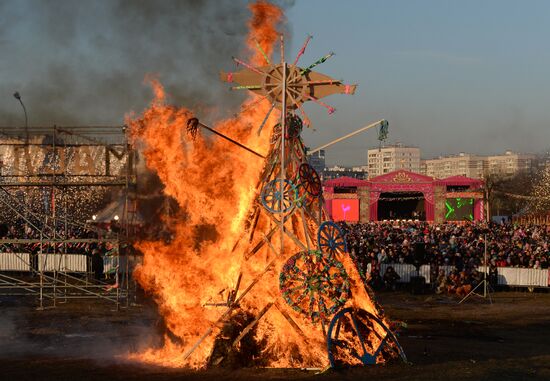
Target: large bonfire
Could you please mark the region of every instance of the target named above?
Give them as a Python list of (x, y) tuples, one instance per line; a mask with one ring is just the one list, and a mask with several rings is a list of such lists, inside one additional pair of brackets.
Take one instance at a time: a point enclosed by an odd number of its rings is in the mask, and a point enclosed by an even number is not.
[[(127, 121), (134, 143), (141, 147), (148, 167), (156, 172), (165, 186), (164, 192), (175, 199), (183, 212), (180, 220), (172, 221), (175, 237), (168, 243), (157, 241), (139, 242), (138, 247), (144, 254), (143, 262), (134, 275), (144, 289), (154, 296), (169, 332), (162, 348), (154, 348), (135, 356), (142, 361), (169, 366), (187, 366), (196, 368), (218, 363), (232, 351), (248, 357), (251, 363), (267, 366), (288, 367), (323, 367), (327, 365), (326, 325), (293, 310), (281, 297), (279, 289), (279, 272), (289, 257), (301, 250), (294, 242), (286, 238), (282, 248), (275, 238), (249, 259), (245, 254), (260, 240), (268, 241), (272, 238), (258, 233), (254, 241), (249, 233), (252, 211), (259, 195), (258, 184), (266, 165), (265, 159), (247, 153), (224, 139), (189, 138), (186, 130), (187, 122), (194, 116), (192, 111), (167, 104), (164, 89), (157, 79), (147, 78), (156, 95), (150, 107), (137, 118), (129, 117)], [(229, 136), (265, 156), (271, 152), (270, 137), (281, 116), (279, 112), (270, 113), (271, 103), (252, 94), (243, 104), (238, 117), (218, 122), (214, 130)], [(252, 13), (247, 42), (250, 52), (249, 63), (261, 67), (271, 55), (279, 35), (277, 28), (283, 17), (282, 9), (261, 1), (249, 6)], [(350, 291), (354, 298), (345, 305), (349, 307), (358, 306), (381, 318), (380, 313), (370, 298), (350, 258), (343, 260), (350, 282)], [(267, 218), (256, 218), (253, 228), (259, 232), (269, 232), (273, 222)], [(238, 299), (238, 308), (227, 308), (235, 298), (234, 289), (243, 295), (246, 288), (246, 296)], [(248, 340), (233, 340), (247, 326), (251, 327)], [(383, 339), (379, 332), (370, 339), (373, 347)], [(233, 345), (221, 350), (218, 344), (224, 339)], [(255, 132), (269, 114), (261, 135)], [(307, 237), (298, 234), (297, 240), (308, 241)], [(288, 226), (299, 224), (299, 215)]]

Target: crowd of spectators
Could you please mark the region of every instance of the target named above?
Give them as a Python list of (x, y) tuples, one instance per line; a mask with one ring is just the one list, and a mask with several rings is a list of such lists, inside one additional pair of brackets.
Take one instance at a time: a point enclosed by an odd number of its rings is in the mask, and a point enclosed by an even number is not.
[[(56, 253), (79, 254), (87, 255), (90, 259), (91, 270), (97, 279), (103, 278), (103, 265), (104, 257), (111, 254), (117, 248), (108, 242), (98, 241), (99, 236), (97, 232), (89, 228), (79, 226), (74, 224), (69, 227), (62, 226), (58, 228), (54, 236), (49, 236), (54, 239), (47, 239), (47, 234), (51, 234), (51, 229), (45, 229), (46, 235), (41, 235), (39, 230), (27, 223), (19, 222), (15, 222), (10, 224), (4, 223), (0, 223), (0, 239), (4, 241), (0, 243), (0, 253), (27, 253), (31, 254), (31, 266), (36, 270), (38, 265), (37, 262), (37, 254)], [(103, 238), (112, 235), (113, 232), (106, 231)]]
[[(50, 252), (58, 252), (66, 247), (67, 253), (76, 254), (86, 254), (90, 253), (95, 249), (102, 249), (105, 243), (87, 242), (79, 242), (55, 243), (47, 239), (47, 234), (51, 233), (49, 228), (42, 237), (45, 242), (40, 244), (41, 235), (39, 231), (28, 224), (19, 223), (17, 224), (0, 224), (0, 239), (5, 240), (29, 240), (34, 242), (14, 242), (2, 243), (1, 248), (1, 252), (10, 252), (29, 253), (34, 254), (39, 253), (41, 248), (43, 253)], [(66, 237), (68, 241), (74, 240), (93, 239), (98, 238), (98, 234), (92, 230), (77, 226), (72, 226), (65, 231), (64, 226), (58, 229), (55, 237), (49, 237), (58, 240)]]
[(430, 224), (423, 222), (389, 222), (387, 223), (375, 223), (344, 225), (348, 246), (357, 256), (368, 262), (383, 263), (414, 263), (416, 243), (421, 243), (425, 252), (425, 262), (431, 264), (455, 266), (459, 272), (468, 267), (476, 267), (483, 264), (485, 245), (485, 235), (487, 239), (488, 263), (498, 267), (549, 268), (550, 248), (549, 244), (550, 233), (545, 226), (519, 226), (511, 224), (482, 223), (460, 224), (447, 223), (443, 224)]
[[(440, 269), (434, 284), (433, 282), (433, 287), (438, 294), (446, 293), (449, 294), (455, 294), (459, 296), (464, 296), (481, 283), (484, 278), (483, 274), (476, 269), (475, 268), (464, 270), (460, 272), (454, 267), (448, 275), (446, 275), (444, 270)], [(496, 282), (488, 278), (489, 283), (496, 287)]]
[[(542, 269), (548, 269), (550, 260), (550, 249), (549, 245), (550, 231), (547, 227), (534, 225), (522, 226), (509, 223), (478, 223), (458, 224), (454, 223), (434, 224), (415, 221), (355, 224), (351, 225), (343, 223), (342, 227), (346, 232), (348, 248), (358, 261), (359, 266), (366, 270), (370, 263), (372, 281), (391, 289), (397, 281), (392, 267), (389, 274), (379, 274), (381, 264), (411, 264), (419, 266), (425, 264), (430, 265), (432, 283), (437, 292), (465, 295), (483, 279), (483, 275), (478, 270), (479, 266), (483, 265), (486, 246), (488, 272), (489, 280), (495, 281), (498, 267), (508, 267)], [(448, 266), (452, 268), (451, 274), (442, 270), (441, 266)]]

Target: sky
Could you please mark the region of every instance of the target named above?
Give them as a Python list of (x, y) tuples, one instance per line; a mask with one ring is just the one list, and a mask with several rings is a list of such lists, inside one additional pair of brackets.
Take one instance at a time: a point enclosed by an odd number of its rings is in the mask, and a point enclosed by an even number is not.
[[(491, 154), (509, 150), (540, 153), (550, 149), (550, 51), (547, 46), (550, 35), (550, 1), (464, 0), (460, 1), (428, 0), (356, 0), (297, 0), (280, 2), (286, 7), (286, 31), (290, 56), (295, 54), (308, 34), (314, 35), (301, 62), (306, 65), (332, 51), (336, 55), (315, 70), (359, 86), (354, 96), (336, 95), (324, 99), (338, 110), (332, 116), (316, 104), (307, 104), (305, 108), (314, 127), (302, 133), (306, 144), (315, 147), (382, 118), (389, 121), (389, 141), (420, 147), (424, 158), (463, 152)], [(227, 91), (227, 85), (218, 82), (217, 71), (232, 69), (231, 57), (242, 52), (248, 14), (245, 1), (172, 1), (120, 0), (85, 2), (62, 0), (0, 0), (0, 125), (23, 124), (22, 110), (11, 94), (19, 90), (26, 105), (31, 125), (106, 124), (121, 125), (127, 112), (140, 112), (152, 97), (142, 80), (147, 73), (155, 73), (167, 87), (173, 103), (208, 110), (211, 120), (234, 112), (240, 98)], [(326, 150), (327, 164), (366, 165), (366, 149), (378, 146), (376, 131), (372, 130)]]
[[(303, 134), (309, 145), (316, 146), (382, 118), (389, 120), (389, 141), (420, 147), (423, 158), (464, 151), (479, 154), (498, 153), (508, 149), (526, 152), (547, 151), (550, 147), (550, 52), (548, 39), (550, 35), (550, 1), (466, 1), (395, 1), (297, 1), (287, 13), (295, 42), (308, 33), (315, 35), (308, 51), (310, 60), (332, 50), (337, 54), (318, 71), (359, 84), (356, 96), (336, 96), (326, 100), (338, 109), (331, 117), (321, 110), (312, 111), (316, 132)], [(328, 163), (360, 164), (366, 161), (365, 146), (377, 146), (376, 134), (373, 130), (349, 142), (336, 144), (326, 152)], [(319, 108), (312, 104), (308, 109)]]

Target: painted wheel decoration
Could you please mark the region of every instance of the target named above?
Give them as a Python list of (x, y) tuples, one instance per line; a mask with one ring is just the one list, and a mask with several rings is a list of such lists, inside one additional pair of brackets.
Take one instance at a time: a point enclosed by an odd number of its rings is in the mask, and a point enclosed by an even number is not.
[(290, 139), (296, 138), (300, 136), (303, 127), (303, 123), (302, 121), (297, 115), (293, 114), (289, 114), (288, 116), (287, 114), (286, 125), (286, 133), (285, 138)]
[(402, 361), (407, 361), (406, 356), (402, 348), (399, 344), (395, 336), (382, 320), (366, 310), (351, 308), (345, 308), (336, 314), (331, 321), (328, 329), (327, 338), (328, 355), (331, 366), (336, 367), (342, 364), (351, 365), (373, 365), (377, 363), (377, 359), (381, 356), (386, 360), (401, 357)]
[(310, 196), (317, 197), (321, 194), (322, 188), (321, 182), (319, 176), (314, 168), (307, 163), (302, 163), (299, 168), (299, 185), (305, 189)]
[(310, 250), (297, 253), (288, 259), (280, 273), (279, 284), (283, 298), (295, 311), (310, 317), (313, 323), (322, 320), (327, 323), (330, 318), (347, 300), (350, 295), (350, 283), (346, 272), (342, 264), (336, 260), (323, 255), (320, 251)]
[(261, 193), (261, 201), (264, 207), (269, 211), (275, 214), (288, 212), (294, 205), (297, 198), (297, 189), (290, 180), (274, 179), (265, 185)]
[[(281, 109), (284, 91), (286, 89), (287, 109), (295, 109), (302, 103), (307, 100), (307, 96), (309, 89), (308, 79), (304, 74), (301, 69), (293, 65), (287, 65), (287, 69), (286, 77), (284, 75), (284, 68), (282, 64), (276, 64), (266, 67), (257, 68), (256, 73), (260, 72), (261, 77), (263, 73), (262, 83), (260, 86), (264, 89), (271, 89), (267, 94), (270, 103), (275, 102), (278, 109)], [(286, 78), (286, 86), (282, 86), (285, 82)]]
[(331, 257), (335, 257), (339, 253), (343, 253), (347, 252), (347, 245), (344, 233), (342, 229), (335, 223), (331, 221), (325, 221), (319, 226), (317, 238), (318, 238), (318, 244), (319, 250), (327, 254)]
[[(285, 139), (294, 139), (299, 137), (303, 128), (303, 123), (301, 119), (296, 115), (292, 114), (288, 114), (286, 119), (285, 128), (286, 132)], [(277, 123), (274, 127), (273, 133), (271, 137), (270, 143), (274, 144), (280, 139), (281, 129), (281, 124)]]

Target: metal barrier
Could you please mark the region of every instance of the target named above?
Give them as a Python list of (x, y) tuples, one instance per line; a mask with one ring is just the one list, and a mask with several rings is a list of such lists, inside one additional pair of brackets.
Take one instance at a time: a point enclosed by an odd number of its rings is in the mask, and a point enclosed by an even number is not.
[(498, 284), (501, 285), (522, 286), (535, 287), (546, 287), (550, 286), (549, 271), (548, 269), (536, 269), (514, 268), (507, 268), (503, 267), (498, 269)]
[[(49, 272), (58, 271), (70, 273), (84, 273), (91, 270), (90, 266), (88, 262), (89, 257), (84, 254), (66, 254), (56, 253), (54, 254), (35, 254), (38, 259), (37, 271), (42, 271)], [(30, 272), (31, 256), (29, 253), (0, 253), (0, 272), (5, 271)], [(112, 256), (103, 256), (104, 268), (104, 273), (107, 274), (117, 272), (126, 272), (126, 257)], [(128, 263), (130, 269), (134, 269), (135, 265), (141, 262), (141, 257), (130, 256)]]
[(400, 277), (398, 283), (410, 283), (411, 277), (420, 276), (424, 277), (426, 283), (430, 283), (430, 265), (422, 265), (420, 268), (418, 274), (416, 269), (413, 265), (409, 264), (380, 264), (380, 275), (383, 276), (389, 266), (393, 267), (396, 272)]
[[(550, 287), (550, 274), (548, 269), (539, 269), (498, 267), (498, 285), (530, 287)], [(38, 254), (38, 270), (47, 272), (60, 271), (70, 273), (84, 273), (88, 270), (88, 257), (83, 254)], [(385, 263), (380, 265), (380, 275), (383, 276), (388, 267), (392, 266), (396, 272), (400, 276), (399, 283), (409, 283), (414, 276), (423, 276), (426, 283), (431, 283), (430, 274), (430, 265), (422, 265), (418, 272), (412, 264)], [(29, 253), (0, 253), (0, 271), (30, 272), (31, 257)], [(104, 274), (126, 271), (126, 257), (104, 256)], [(439, 269), (444, 269), (446, 276), (452, 271), (453, 266), (440, 266)], [(139, 262), (139, 258), (130, 258), (131, 269)], [(484, 272), (484, 266), (479, 266), (477, 271)], [(371, 272), (371, 264), (367, 265), (367, 271)]]
[(87, 259), (86, 255), (78, 254), (61, 254), (58, 253), (54, 254), (38, 254), (39, 262), (38, 260), (39, 266), (38, 271), (43, 271), (48, 272), (59, 271), (73, 273), (85, 273), (87, 270)]
[[(525, 287), (550, 287), (550, 273), (548, 269), (515, 268), (507, 267), (497, 267), (498, 275), (498, 285), (503, 285)], [(387, 263), (380, 265), (380, 276), (383, 276), (388, 267), (392, 266), (396, 272), (400, 277), (398, 283), (410, 283), (411, 277), (420, 276), (424, 277), (426, 283), (431, 283), (430, 274), (430, 265), (422, 265), (417, 273), (416, 269), (412, 264)], [(443, 269), (448, 276), (454, 266), (439, 266), (439, 269)], [(486, 267), (483, 266), (479, 266), (477, 271), (484, 272)], [(368, 264), (367, 271), (371, 272), (371, 264)]]
[(30, 261), (30, 254), (26, 253), (0, 253), (0, 271), (28, 272), (30, 271), (29, 265)]

